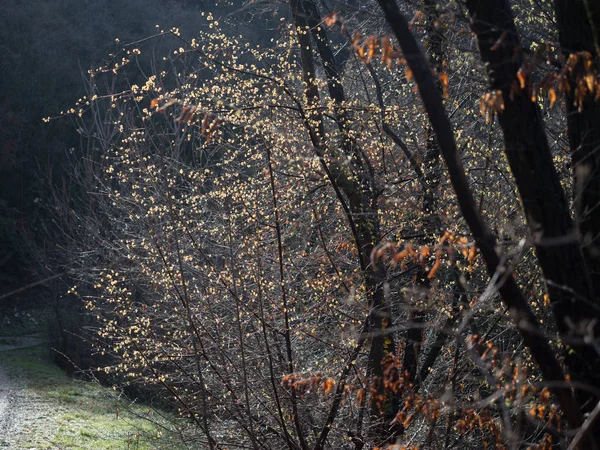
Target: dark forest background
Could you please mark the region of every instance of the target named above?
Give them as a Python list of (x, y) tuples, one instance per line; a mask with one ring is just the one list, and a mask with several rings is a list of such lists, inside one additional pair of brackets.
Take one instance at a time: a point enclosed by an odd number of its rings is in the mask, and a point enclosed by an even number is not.
[[(3, 15), (0, 19), (0, 91), (0, 115), (3, 119), (0, 125), (0, 296), (42, 279), (36, 253), (48, 245), (48, 213), (50, 185), (59, 186), (68, 179), (72, 161), (80, 155), (82, 141), (74, 123), (68, 119), (43, 123), (45, 117), (58, 116), (86, 93), (89, 78), (87, 70), (100, 66), (109, 59), (112, 52), (121, 48), (123, 43), (145, 38), (157, 32), (156, 24), (162, 29), (178, 27), (184, 36), (191, 37), (204, 25), (200, 11), (214, 11), (219, 14), (236, 14), (243, 2), (202, 2), (169, 0), (116, 2), (108, 0), (92, 1), (60, 1), (2, 2)], [(155, 60), (150, 53), (142, 60), (147, 70), (160, 65), (164, 50), (170, 45), (166, 44), (162, 48), (157, 43)], [(252, 20), (246, 31), (255, 28), (253, 39), (259, 42), (267, 37), (265, 20)], [(4, 299), (2, 307), (37, 299), (39, 294), (28, 292)]]
[[(81, 135), (76, 123), (69, 118), (48, 121), (44, 119), (59, 117), (69, 110), (89, 89), (89, 70), (104, 65), (124, 44), (146, 38), (162, 30), (177, 27), (185, 38), (192, 38), (206, 23), (201, 12), (213, 12), (217, 15), (227, 17), (235, 23), (235, 31), (243, 33), (256, 43), (268, 42), (277, 27), (269, 20), (277, 6), (244, 8), (244, 1), (209, 2), (182, 0), (136, 0), (124, 2), (75, 0), (55, 1), (40, 0), (28, 2), (2, 1), (3, 14), (0, 19), (0, 115), (3, 119), (0, 124), (0, 298), (0, 314), (4, 315), (6, 326), (22, 326), (22, 311), (34, 310), (36, 314), (65, 314), (64, 295), (70, 284), (68, 274), (61, 274), (61, 263), (55, 258), (60, 252), (58, 235), (65, 232), (55, 228), (56, 195), (66, 196), (74, 203), (80, 188), (72, 179), (73, 171), (83, 156), (88, 143)], [(132, 82), (142, 71), (151, 72), (167, 67), (162, 57), (173, 43), (164, 40), (153, 43), (153, 49), (138, 60), (141, 66), (132, 71)], [(76, 316), (71, 318), (77, 323), (81, 319)], [(73, 312), (71, 304), (65, 309)], [(77, 203), (70, 205), (77, 210)]]

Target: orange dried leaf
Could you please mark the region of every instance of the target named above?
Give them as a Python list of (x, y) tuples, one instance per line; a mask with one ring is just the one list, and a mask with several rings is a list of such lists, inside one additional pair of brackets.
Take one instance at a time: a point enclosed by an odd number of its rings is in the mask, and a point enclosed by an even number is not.
[(480, 101), (480, 115), (485, 117), (488, 113), (488, 103), (486, 97), (488, 94), (485, 95)]
[(219, 118), (216, 118), (214, 122), (213, 122), (211, 126), (208, 130), (206, 134), (206, 141), (207, 143), (210, 142), (213, 132), (215, 131), (217, 127), (220, 123), (221, 122)]
[(536, 83), (533, 87), (531, 95), (531, 102), (537, 102), (539, 91), (539, 85), (537, 84)]
[(388, 37), (384, 37), (381, 41), (381, 62), (385, 64), (390, 64), (391, 60), (390, 55), (392, 48), (390, 40)]
[(326, 15), (323, 20), (326, 25), (329, 26), (333, 26), (338, 20), (338, 14), (337, 12), (333, 12)]
[(436, 252), (436, 260), (434, 264), (429, 272), (427, 276), (427, 279), (431, 280), (435, 275), (441, 265), (441, 251), (438, 250), (438, 252)]
[[(395, 245), (389, 242), (377, 247), (372, 250), (370, 260), (371, 258), (371, 265), (373, 266), (373, 270), (376, 270), (376, 263), (384, 254), (388, 252), (392, 254), (395, 250)], [(342, 248), (342, 245), (347, 246), (349, 245), (350, 248), (353, 248), (353, 246), (347, 243), (343, 243), (337, 248)]]
[(452, 242), (454, 238), (450, 232), (446, 230), (440, 240), (440, 244), (444, 244), (445, 241), (448, 240), (451, 242)]
[(172, 106), (179, 103), (177, 100), (168, 100), (168, 101), (156, 110), (159, 112), (161, 112), (166, 110)]
[(503, 98), (502, 92), (503, 91), (499, 90), (495, 93), (494, 100), (494, 104), (495, 110), (498, 114), (499, 113), (505, 109), (504, 99)]
[(404, 251), (395, 254), (392, 259), (392, 264), (394, 265), (396, 264), (403, 259), (408, 255), (408, 251), (406, 250), (402, 250)]
[(439, 78), (442, 84), (444, 96), (446, 98), (450, 97), (449, 96), (449, 92), (448, 85), (449, 83), (448, 79), (448, 75), (445, 73), (441, 73), (439, 76)]
[(411, 244), (407, 244), (406, 247), (406, 251), (407, 251), (409, 256), (413, 259), (413, 262), (417, 263), (418, 259), (418, 254), (413, 248)]
[(476, 248), (475, 246), (471, 246), (469, 250), (468, 260), (469, 264), (473, 264), (476, 254)]
[(183, 107), (181, 112), (179, 116), (177, 117), (176, 122), (180, 122), (178, 123), (185, 122), (189, 122), (193, 116), (196, 108), (187, 106)]
[(364, 60), (365, 58), (365, 51), (363, 47), (361, 46), (357, 46), (356, 49), (358, 55), (361, 60)]
[(406, 67), (405, 70), (405, 75), (408, 82), (412, 81), (413, 77), (413, 73), (411, 69), (408, 67)]
[(573, 70), (579, 60), (579, 55), (575, 53), (571, 53), (568, 58), (567, 65), (571, 70)]
[(557, 99), (557, 96), (554, 88), (549, 88), (548, 93), (548, 97), (550, 101), (550, 107), (551, 109), (554, 105)]
[(519, 81), (519, 85), (521, 90), (525, 89), (526, 85), (527, 74), (526, 73), (523, 67), (521, 67), (517, 73), (517, 77)]
[(550, 392), (548, 388), (544, 388), (540, 393), (539, 398), (541, 402), (545, 403), (549, 401), (550, 399)]
[(362, 388), (357, 391), (356, 398), (356, 399), (360, 406), (361, 405), (363, 404), (366, 396), (366, 392), (364, 388)]
[(594, 91), (594, 87), (596, 82), (595, 78), (593, 74), (587, 74), (585, 77), (585, 81), (589, 92), (593, 92)]
[(367, 40), (365, 44), (367, 48), (367, 61), (371, 60), (375, 54), (377, 47), (377, 38), (374, 36), (370, 36)]
[(424, 13), (421, 11), (416, 11), (412, 19), (410, 20), (409, 25), (409, 26), (411, 30), (415, 27), (413, 26), (422, 19), (424, 18)]
[(382, 248), (374, 248), (371, 253), (371, 264), (373, 268), (374, 271), (378, 270), (376, 269), (377, 263), (384, 251)]
[(209, 114), (205, 114), (201, 130), (201, 135), (205, 135), (207, 128), (209, 124), (210, 119), (210, 115)]
[(323, 382), (322, 387), (324, 394), (328, 394), (328, 393), (332, 392), (335, 385), (335, 381), (331, 378), (326, 378)]

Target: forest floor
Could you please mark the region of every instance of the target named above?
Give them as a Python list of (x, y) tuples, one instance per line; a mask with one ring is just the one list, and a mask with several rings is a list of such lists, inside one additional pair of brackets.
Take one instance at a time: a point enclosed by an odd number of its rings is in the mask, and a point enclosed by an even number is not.
[(0, 337), (0, 449), (120, 449), (135, 450), (163, 449), (176, 450), (190, 447), (182, 445), (174, 426), (175, 418), (171, 415), (132, 401), (115, 391), (93, 382), (76, 380), (69, 377), (51, 362), (50, 351), (41, 335)]

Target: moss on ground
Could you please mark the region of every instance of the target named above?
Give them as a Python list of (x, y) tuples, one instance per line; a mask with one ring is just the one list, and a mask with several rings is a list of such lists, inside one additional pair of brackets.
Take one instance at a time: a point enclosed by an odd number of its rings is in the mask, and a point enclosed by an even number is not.
[(135, 403), (113, 390), (94, 383), (72, 379), (50, 362), (49, 350), (42, 345), (28, 347), (0, 352), (0, 361), (7, 375), (20, 387), (16, 407), (21, 429), (14, 448), (31, 449), (129, 449), (134, 450), (167, 449), (174, 450), (188, 447), (183, 445), (176, 431), (176, 418), (164, 412), (158, 412), (148, 406)]

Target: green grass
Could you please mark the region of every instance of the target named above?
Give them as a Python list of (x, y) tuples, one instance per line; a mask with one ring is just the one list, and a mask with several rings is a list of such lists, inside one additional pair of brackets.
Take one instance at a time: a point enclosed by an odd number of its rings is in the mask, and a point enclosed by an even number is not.
[(49, 351), (43, 345), (0, 352), (0, 361), (10, 377), (26, 385), (25, 397), (30, 398), (33, 406), (32, 418), (26, 418), (23, 432), (16, 448), (29, 449), (79, 449), (83, 450), (110, 449), (125, 449), (136, 450), (165, 449), (176, 450), (184, 448), (174, 430), (177, 421), (174, 416), (164, 412), (158, 412), (146, 405), (135, 404), (114, 390), (100, 386), (96, 383), (71, 379), (49, 361)]

